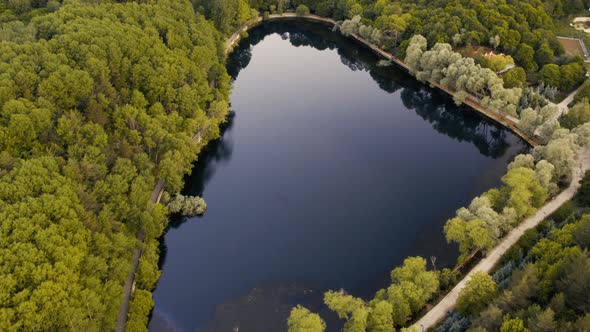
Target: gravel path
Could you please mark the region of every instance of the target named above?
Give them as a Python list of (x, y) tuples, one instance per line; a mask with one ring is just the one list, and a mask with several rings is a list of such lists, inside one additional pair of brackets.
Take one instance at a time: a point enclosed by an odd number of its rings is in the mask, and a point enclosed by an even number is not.
[(457, 299), (461, 291), (465, 286), (466, 282), (471, 278), (474, 273), (481, 271), (489, 273), (500, 260), (510, 247), (516, 243), (524, 233), (527, 230), (535, 227), (567, 201), (573, 198), (580, 186), (579, 182), (582, 178), (586, 170), (590, 169), (590, 154), (588, 150), (580, 151), (578, 158), (579, 166), (573, 170), (573, 178), (570, 186), (563, 191), (552, 200), (548, 202), (536, 212), (536, 214), (526, 219), (517, 227), (508, 233), (496, 247), (469, 272), (443, 299), (414, 325), (420, 330), (426, 330), (433, 327), (446, 317), (447, 313), (453, 310), (456, 304)]

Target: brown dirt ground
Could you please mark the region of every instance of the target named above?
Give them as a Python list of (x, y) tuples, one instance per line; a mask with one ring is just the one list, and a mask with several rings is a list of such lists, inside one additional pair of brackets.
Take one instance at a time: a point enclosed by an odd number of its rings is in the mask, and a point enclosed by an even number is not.
[(559, 42), (562, 44), (565, 50), (566, 54), (573, 55), (579, 55), (583, 57), (584, 55), (583, 51), (581, 47), (581, 46), (577, 40), (568, 39), (560, 38), (558, 37)]

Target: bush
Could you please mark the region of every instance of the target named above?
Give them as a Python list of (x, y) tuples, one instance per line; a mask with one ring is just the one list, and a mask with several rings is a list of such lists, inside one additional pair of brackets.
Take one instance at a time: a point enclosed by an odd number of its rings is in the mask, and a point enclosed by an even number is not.
[(464, 317), (457, 313), (453, 313), (447, 317), (434, 331), (439, 332), (451, 332), (464, 331), (468, 329), (470, 325), (469, 317)]
[(584, 98), (578, 103), (573, 107), (572, 107), (568, 113), (563, 116), (560, 120), (560, 124), (564, 127), (571, 130), (578, 126), (590, 121), (590, 105), (588, 99)]
[(440, 273), (440, 287), (442, 291), (444, 291), (449, 290), (455, 286), (458, 281), (460, 277), (460, 273), (457, 271), (452, 270), (447, 268), (444, 268)]
[(509, 315), (505, 318), (500, 330), (502, 332), (530, 332), (525, 326), (523, 321), (519, 318), (517, 318), (511, 319)]
[(590, 216), (586, 215), (580, 221), (577, 225), (577, 227), (574, 231), (572, 235), (573, 235), (574, 239), (579, 246), (587, 250), (590, 246)]
[(516, 67), (507, 72), (503, 75), (504, 85), (505, 88), (516, 88), (514, 87), (522, 88), (526, 86), (526, 74), (525, 70), (521, 67)]
[(410, 39), (408, 39), (403, 41), (397, 46), (396, 53), (399, 59), (404, 59), (406, 58), (406, 51), (410, 43)]
[(565, 91), (570, 91), (582, 83), (585, 77), (586, 71), (583, 65), (577, 62), (573, 62), (565, 65), (560, 66), (560, 71), (561, 81), (560, 90)]
[(279, 15), (283, 15), (284, 11), (284, 3), (283, 1), (279, 1), (277, 7), (277, 12)]
[(547, 64), (540, 70), (541, 78), (542, 82), (549, 85), (560, 88), (561, 90), (561, 79), (560, 68), (558, 65), (554, 64)]
[(299, 16), (305, 16), (310, 14), (310, 11), (308, 7), (304, 5), (299, 5), (296, 9), (296, 15)]
[(126, 326), (126, 332), (138, 332), (147, 331), (148, 316), (152, 309), (154, 304), (152, 297), (152, 295), (149, 291), (138, 289), (133, 292), (132, 299), (129, 310), (128, 319)]
[(590, 170), (585, 172), (585, 174), (583, 178), (580, 182), (581, 186), (579, 189), (575, 199), (580, 205), (585, 206), (590, 206)]
[(180, 213), (185, 216), (192, 216), (201, 215), (206, 211), (207, 205), (205, 201), (201, 197), (195, 196), (184, 196), (180, 194), (177, 194), (168, 205), (169, 213)]
[(581, 87), (580, 88), (577, 92), (574, 98), (574, 103), (577, 103), (581, 101), (585, 98), (590, 98), (590, 80), (585, 80)]
[(534, 228), (528, 230), (524, 232), (523, 236), (518, 240), (516, 244), (511, 247), (506, 253), (503, 258), (503, 261), (509, 261), (517, 259), (520, 256), (533, 247), (536, 242), (539, 235), (537, 230)]
[(146, 290), (150, 290), (154, 289), (159, 278), (160, 278), (161, 272), (158, 268), (159, 252), (159, 241), (152, 239), (145, 243), (145, 247), (141, 256), (138, 268), (136, 272), (136, 276), (135, 281), (138, 288)]
[(570, 91), (580, 84), (584, 79), (586, 71), (581, 63), (574, 62), (560, 66), (553, 64), (548, 64), (543, 67), (540, 72), (542, 81), (547, 84), (557, 88), (562, 91)]
[(496, 284), (490, 275), (484, 272), (477, 272), (466, 282), (465, 286), (460, 293), (457, 302), (457, 307), (461, 313), (467, 315), (474, 314), (480, 311), (493, 299), (496, 294)]
[(573, 215), (574, 213), (574, 207), (572, 201), (568, 201), (565, 203), (556, 210), (549, 218), (556, 222), (558, 224), (563, 222)]
[(270, 17), (270, 13), (267, 11), (266, 10), (263, 14), (263, 18), (264, 20), (268, 20)]
[(508, 282), (515, 268), (516, 264), (514, 260), (510, 260), (505, 264), (494, 272), (492, 276), (494, 280), (499, 286), (498, 288), (499, 290), (505, 288), (504, 286), (507, 285)]
[(504, 70), (507, 66), (515, 64), (513, 58), (509, 56), (499, 55), (494, 55), (487, 59), (486, 60), (487, 67), (496, 72)]
[(319, 315), (312, 313), (304, 307), (299, 305), (293, 308), (288, 319), (288, 332), (322, 332), (325, 330), (326, 326), (325, 322), (321, 319)]

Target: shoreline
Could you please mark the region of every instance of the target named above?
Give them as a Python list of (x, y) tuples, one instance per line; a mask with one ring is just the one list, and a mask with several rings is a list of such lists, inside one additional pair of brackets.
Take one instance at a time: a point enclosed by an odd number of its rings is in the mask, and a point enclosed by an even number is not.
[[(304, 16), (298, 16), (294, 13), (285, 13), (281, 15), (277, 14), (272, 14), (266, 20), (259, 16), (256, 21), (251, 22), (244, 25), (230, 37), (226, 43), (225, 52), (226, 56), (230, 54), (235, 46), (240, 42), (242, 33), (245, 33), (257, 26), (268, 22), (284, 20), (296, 20), (300, 19), (320, 23), (324, 23), (334, 26), (338, 23), (333, 19), (311, 14)], [(517, 127), (518, 120), (511, 117), (502, 115), (483, 107), (475, 96), (469, 95), (462, 104), (467, 106), (486, 117), (508, 129), (533, 147), (541, 145), (535, 138), (526, 134)], [(396, 65), (409, 72), (412, 69), (400, 59), (363, 38), (357, 34), (350, 34), (349, 38), (371, 50), (377, 55), (396, 64)], [(432, 87), (437, 89), (455, 98), (456, 93), (436, 82), (430, 80), (422, 83), (427, 83)]]
[[(304, 20), (336, 26), (337, 22), (333, 19), (311, 14), (304, 16), (298, 16), (294, 13), (285, 13), (281, 15), (277, 14), (271, 14), (267, 20), (260, 16), (254, 21), (245, 24), (241, 27), (228, 38), (226, 42), (224, 53), (226, 57), (233, 52), (234, 47), (242, 40), (242, 34), (247, 32), (257, 26), (268, 22), (284, 20)], [(123, 300), (117, 315), (115, 332), (125, 332), (131, 300), (131, 297), (135, 289), (135, 277), (143, 251), (143, 245), (145, 242), (145, 234), (139, 233), (136, 238), (140, 244), (134, 251), (132, 257), (132, 267), (126, 279), (123, 289)], [(508, 129), (533, 147), (540, 145), (535, 139), (528, 136), (518, 128), (516, 119), (504, 116), (485, 108), (479, 104), (474, 96), (469, 96), (463, 103), (480, 114)], [(366, 40), (357, 34), (350, 34), (349, 38), (369, 49), (378, 56), (394, 63), (403, 69), (409, 72), (410, 67), (392, 54), (382, 49)], [(160, 179), (158, 180), (150, 198), (150, 202), (158, 204), (164, 191), (165, 181)], [(432, 88), (436, 88), (452, 97), (456, 96), (454, 92), (436, 82), (430, 81), (421, 83), (428, 83)], [(193, 142), (202, 143), (202, 132), (198, 132), (193, 138)]]

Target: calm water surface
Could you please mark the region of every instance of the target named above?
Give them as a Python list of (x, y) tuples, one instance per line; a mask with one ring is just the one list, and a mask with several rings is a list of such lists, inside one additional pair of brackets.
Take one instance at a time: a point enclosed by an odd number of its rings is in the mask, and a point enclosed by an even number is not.
[(367, 50), (319, 25), (284, 23), (266, 25), (253, 30), (230, 57), (229, 68), (235, 79), (231, 105), (235, 112), (219, 141), (211, 144), (186, 181), (185, 193), (204, 196), (209, 207), (204, 217), (173, 221), (162, 245), (162, 276), (154, 293), (155, 307), (150, 324), (150, 331), (210, 331), (269, 332), (286, 331), (285, 320), (292, 305), (301, 303), (325, 315), (331, 331), (339, 326), (321, 303), (323, 290), (344, 288), (355, 295), (368, 297), (387, 284), (388, 271), (409, 255), (436, 256), (438, 267), (452, 264), (458, 255), (455, 247), (446, 244), (441, 227), (458, 207), (467, 204), (472, 197), (497, 184), (508, 162), (527, 146), (512, 134), (465, 108), (456, 107), (449, 98), (419, 83), (396, 67), (379, 67), (377, 58)]

